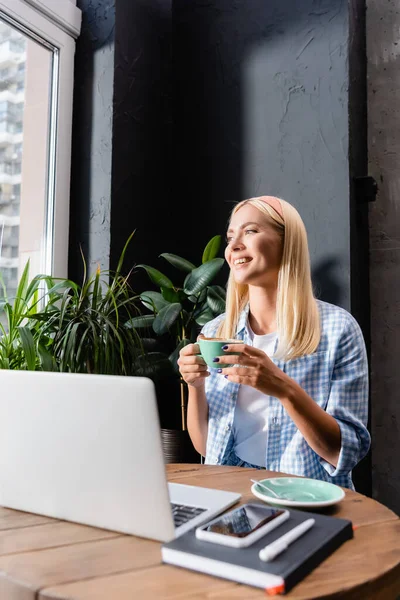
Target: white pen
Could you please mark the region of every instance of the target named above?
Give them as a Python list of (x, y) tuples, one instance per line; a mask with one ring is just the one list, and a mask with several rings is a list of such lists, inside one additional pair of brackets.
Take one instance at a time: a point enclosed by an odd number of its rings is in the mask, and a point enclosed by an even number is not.
[(300, 537), (314, 525), (315, 519), (310, 518), (292, 529), (288, 532), (270, 544), (261, 549), (259, 553), (259, 557), (264, 563), (272, 560), (283, 551), (286, 550), (289, 545)]

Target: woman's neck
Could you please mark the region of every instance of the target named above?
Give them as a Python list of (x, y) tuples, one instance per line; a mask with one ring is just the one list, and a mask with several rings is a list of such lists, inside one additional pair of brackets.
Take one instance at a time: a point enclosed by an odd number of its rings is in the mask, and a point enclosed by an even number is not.
[(263, 335), (277, 331), (276, 330), (276, 304), (277, 288), (269, 289), (253, 287), (249, 287), (249, 323), (251, 328), (256, 335)]

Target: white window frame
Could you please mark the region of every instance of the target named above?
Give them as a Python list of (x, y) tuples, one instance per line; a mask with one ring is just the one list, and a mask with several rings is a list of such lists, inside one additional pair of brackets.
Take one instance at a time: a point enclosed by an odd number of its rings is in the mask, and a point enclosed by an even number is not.
[(18, 23), (58, 49), (58, 81), (54, 82), (56, 87), (53, 91), (56, 95), (56, 131), (53, 141), (53, 154), (49, 159), (55, 163), (48, 166), (54, 174), (54, 179), (51, 183), (52, 188), (49, 192), (49, 198), (53, 200), (47, 214), (49, 236), (46, 260), (47, 269), (56, 277), (66, 277), (68, 273), (69, 209), (70, 193), (71, 144), (75, 41), (80, 32), (81, 22), (81, 11), (76, 6), (76, 0), (0, 0), (0, 10)]

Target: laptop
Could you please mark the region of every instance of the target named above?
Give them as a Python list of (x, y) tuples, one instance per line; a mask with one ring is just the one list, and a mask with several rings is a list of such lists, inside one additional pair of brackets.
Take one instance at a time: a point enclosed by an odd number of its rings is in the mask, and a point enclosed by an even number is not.
[(161, 541), (168, 541), (209, 520), (240, 500), (240, 493), (167, 482), (154, 383), (149, 378), (142, 377), (0, 370), (0, 505), (6, 507)]

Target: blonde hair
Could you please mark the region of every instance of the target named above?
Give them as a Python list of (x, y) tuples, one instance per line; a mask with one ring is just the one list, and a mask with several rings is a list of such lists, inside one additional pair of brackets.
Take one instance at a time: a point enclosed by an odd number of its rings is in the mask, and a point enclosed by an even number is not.
[[(247, 204), (253, 206), (266, 216), (267, 220), (281, 236), (283, 244), (282, 258), (279, 271), (276, 310), (276, 315), (278, 339), (278, 346), (274, 356), (280, 359), (289, 360), (314, 352), (318, 346), (321, 336), (319, 311), (312, 287), (309, 252), (306, 229), (302, 220), (296, 209), (286, 201), (279, 199), (282, 210), (283, 218), (261, 197), (244, 200), (238, 203), (232, 211), (230, 219), (241, 207)], [(236, 283), (232, 274), (230, 273), (227, 286), (226, 307), (225, 318), (220, 325), (216, 336), (221, 337), (235, 338), (239, 317), (249, 300), (248, 285)]]

